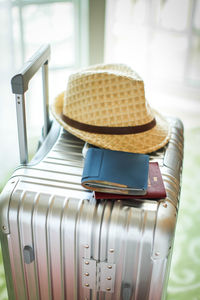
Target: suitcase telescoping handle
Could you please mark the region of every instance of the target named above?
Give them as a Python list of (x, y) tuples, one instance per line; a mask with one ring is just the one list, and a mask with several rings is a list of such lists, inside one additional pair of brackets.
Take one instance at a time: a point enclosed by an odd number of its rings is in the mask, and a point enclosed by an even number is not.
[(46, 137), (50, 128), (49, 109), (49, 104), (48, 81), (48, 62), (50, 58), (50, 45), (44, 45), (30, 58), (20, 70), (11, 80), (12, 92), (15, 94), (16, 104), (17, 119), (18, 131), (19, 149), (20, 155), (20, 164), (28, 164), (28, 154), (27, 135), (26, 122), (25, 99), (25, 93), (28, 89), (29, 82), (36, 72), (42, 67), (43, 92), (43, 100), (44, 122), (43, 133), (44, 137)]

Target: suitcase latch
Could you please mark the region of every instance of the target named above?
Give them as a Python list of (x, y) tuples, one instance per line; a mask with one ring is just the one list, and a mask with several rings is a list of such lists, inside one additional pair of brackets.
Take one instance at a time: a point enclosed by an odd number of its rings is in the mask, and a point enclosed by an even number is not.
[(82, 277), (82, 284), (84, 288), (93, 289), (98, 291), (102, 291), (112, 293), (114, 292), (115, 274), (116, 265), (115, 264), (111, 264), (107, 262), (99, 262), (95, 260), (91, 259), (87, 259), (83, 258), (82, 269), (83, 272)]

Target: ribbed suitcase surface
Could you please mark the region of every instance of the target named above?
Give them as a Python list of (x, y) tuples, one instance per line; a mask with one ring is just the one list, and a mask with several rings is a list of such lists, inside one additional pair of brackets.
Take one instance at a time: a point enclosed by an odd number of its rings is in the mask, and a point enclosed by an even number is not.
[(52, 149), (39, 163), (17, 169), (7, 184), (1, 195), (0, 207), (1, 237), (3, 255), (9, 298), (22, 300), (30, 299), (34, 300), (39, 299), (46, 300), (50, 299), (117, 300), (121, 299), (126, 300), (132, 299), (143, 300), (147, 299), (156, 300), (165, 298), (178, 209), (183, 152), (183, 126), (179, 120), (170, 118), (172, 132), (170, 141), (166, 147), (152, 154), (150, 160), (159, 162), (168, 198), (157, 201), (141, 200), (119, 201), (95, 200), (92, 193), (84, 190), (80, 184), (83, 164), (84, 160), (82, 154), (83, 142), (64, 131), (60, 133), (59, 137)]

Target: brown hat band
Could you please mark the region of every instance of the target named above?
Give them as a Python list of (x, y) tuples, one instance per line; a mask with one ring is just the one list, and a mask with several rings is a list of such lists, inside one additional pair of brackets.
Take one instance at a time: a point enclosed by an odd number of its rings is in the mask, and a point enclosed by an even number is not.
[(62, 120), (70, 126), (75, 128), (81, 130), (92, 133), (101, 134), (111, 134), (115, 135), (134, 134), (144, 132), (149, 130), (153, 128), (156, 124), (156, 122), (155, 118), (151, 121), (147, 123), (142, 125), (122, 127), (117, 127), (101, 126), (91, 125), (79, 122), (70, 118), (65, 115), (62, 114), (61, 116)]

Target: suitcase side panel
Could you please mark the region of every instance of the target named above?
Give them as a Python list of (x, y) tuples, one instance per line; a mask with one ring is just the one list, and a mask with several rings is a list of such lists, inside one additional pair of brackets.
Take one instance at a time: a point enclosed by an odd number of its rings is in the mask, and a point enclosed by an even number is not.
[[(91, 206), (87, 200), (85, 201), (62, 196), (43, 193), (38, 193), (31, 191), (27, 191), (16, 188), (11, 200), (9, 212), (9, 220), (11, 235), (10, 234), (9, 252), (12, 268), (12, 276), (14, 283), (15, 296), (12, 299), (77, 299), (82, 296), (86, 297), (90, 294), (89, 290), (83, 288), (82, 279), (78, 279), (82, 277), (82, 259), (79, 260), (79, 254), (82, 258), (90, 257), (93, 250), (88, 251), (87, 244), (91, 245), (92, 237), (94, 214), (94, 205)], [(34, 251), (34, 257), (32, 261), (27, 263), (24, 254), (24, 248), (28, 246)], [(80, 261), (80, 264), (76, 263)]]
[[(123, 207), (123, 203), (119, 202), (114, 204), (109, 228), (107, 256), (108, 262), (116, 263), (115, 291), (112, 295), (112, 299), (131, 299), (131, 297), (137, 299), (147, 299), (148, 295), (148, 286), (150, 285), (150, 281), (152, 269), (152, 264), (151, 259), (153, 238), (156, 215), (156, 203), (149, 211), (147, 208), (129, 207)], [(114, 252), (111, 252), (113, 248)], [(145, 282), (145, 288), (143, 287)]]
[(14, 285), (12, 276), (11, 265), (10, 257), (9, 255), (8, 236), (2, 233), (0, 233), (1, 246), (3, 262), (4, 264), (4, 272), (6, 281), (8, 297), (10, 299), (14, 299), (15, 295), (14, 294)]
[[(153, 259), (156, 237), (155, 232), (156, 217), (158, 223), (157, 209), (158, 203), (150, 204), (144, 204), (140, 207), (127, 206), (123, 201), (114, 203), (107, 201), (99, 204), (85, 200), (67, 198), (56, 195), (39, 194), (32, 192), (23, 193), (16, 189), (16, 194), (14, 193), (12, 198), (9, 217), (10, 218), (11, 240), (9, 249), (13, 267), (13, 276), (15, 284), (16, 299), (27, 299), (27, 294), (30, 299), (49, 299), (59, 295), (59, 299), (80, 299), (89, 297), (92, 292), (92, 299), (96, 299), (96, 295), (110, 299), (126, 299), (127, 295), (133, 296), (137, 299), (148, 299), (150, 287), (153, 281), (152, 274), (159, 274), (160, 292), (161, 294), (165, 269), (166, 255)], [(90, 290), (91, 286), (84, 286), (83, 277), (84, 277), (82, 264), (83, 258), (89, 260), (105, 263), (109, 265), (116, 265), (113, 293), (106, 291), (109, 281), (101, 276), (100, 291), (95, 287)], [(24, 263), (23, 250), (26, 245), (34, 248), (35, 260), (29, 264)], [(160, 235), (167, 234), (166, 227), (164, 233), (158, 222)], [(29, 199), (23, 208), (25, 194)], [(159, 299), (160, 295), (156, 298), (152, 289), (152, 299)], [(17, 213), (20, 229), (16, 226)], [(156, 296), (159, 291), (157, 283)], [(11, 211), (13, 207), (15, 214)], [(26, 289), (21, 289), (25, 285)], [(16, 214), (16, 205), (18, 209)]]
[(10, 256), (12, 260), (12, 276), (14, 281), (15, 289), (15, 295), (16, 299), (37, 299), (38, 295), (38, 286), (35, 261), (30, 263), (25, 263), (24, 256), (24, 248), (25, 246), (29, 247), (34, 250), (34, 244), (31, 224), (33, 216), (33, 208), (35, 196), (35, 193), (31, 192), (26, 192), (23, 190), (16, 189), (11, 199), (9, 212), (10, 236), (9, 243), (10, 245), (9, 250)]

